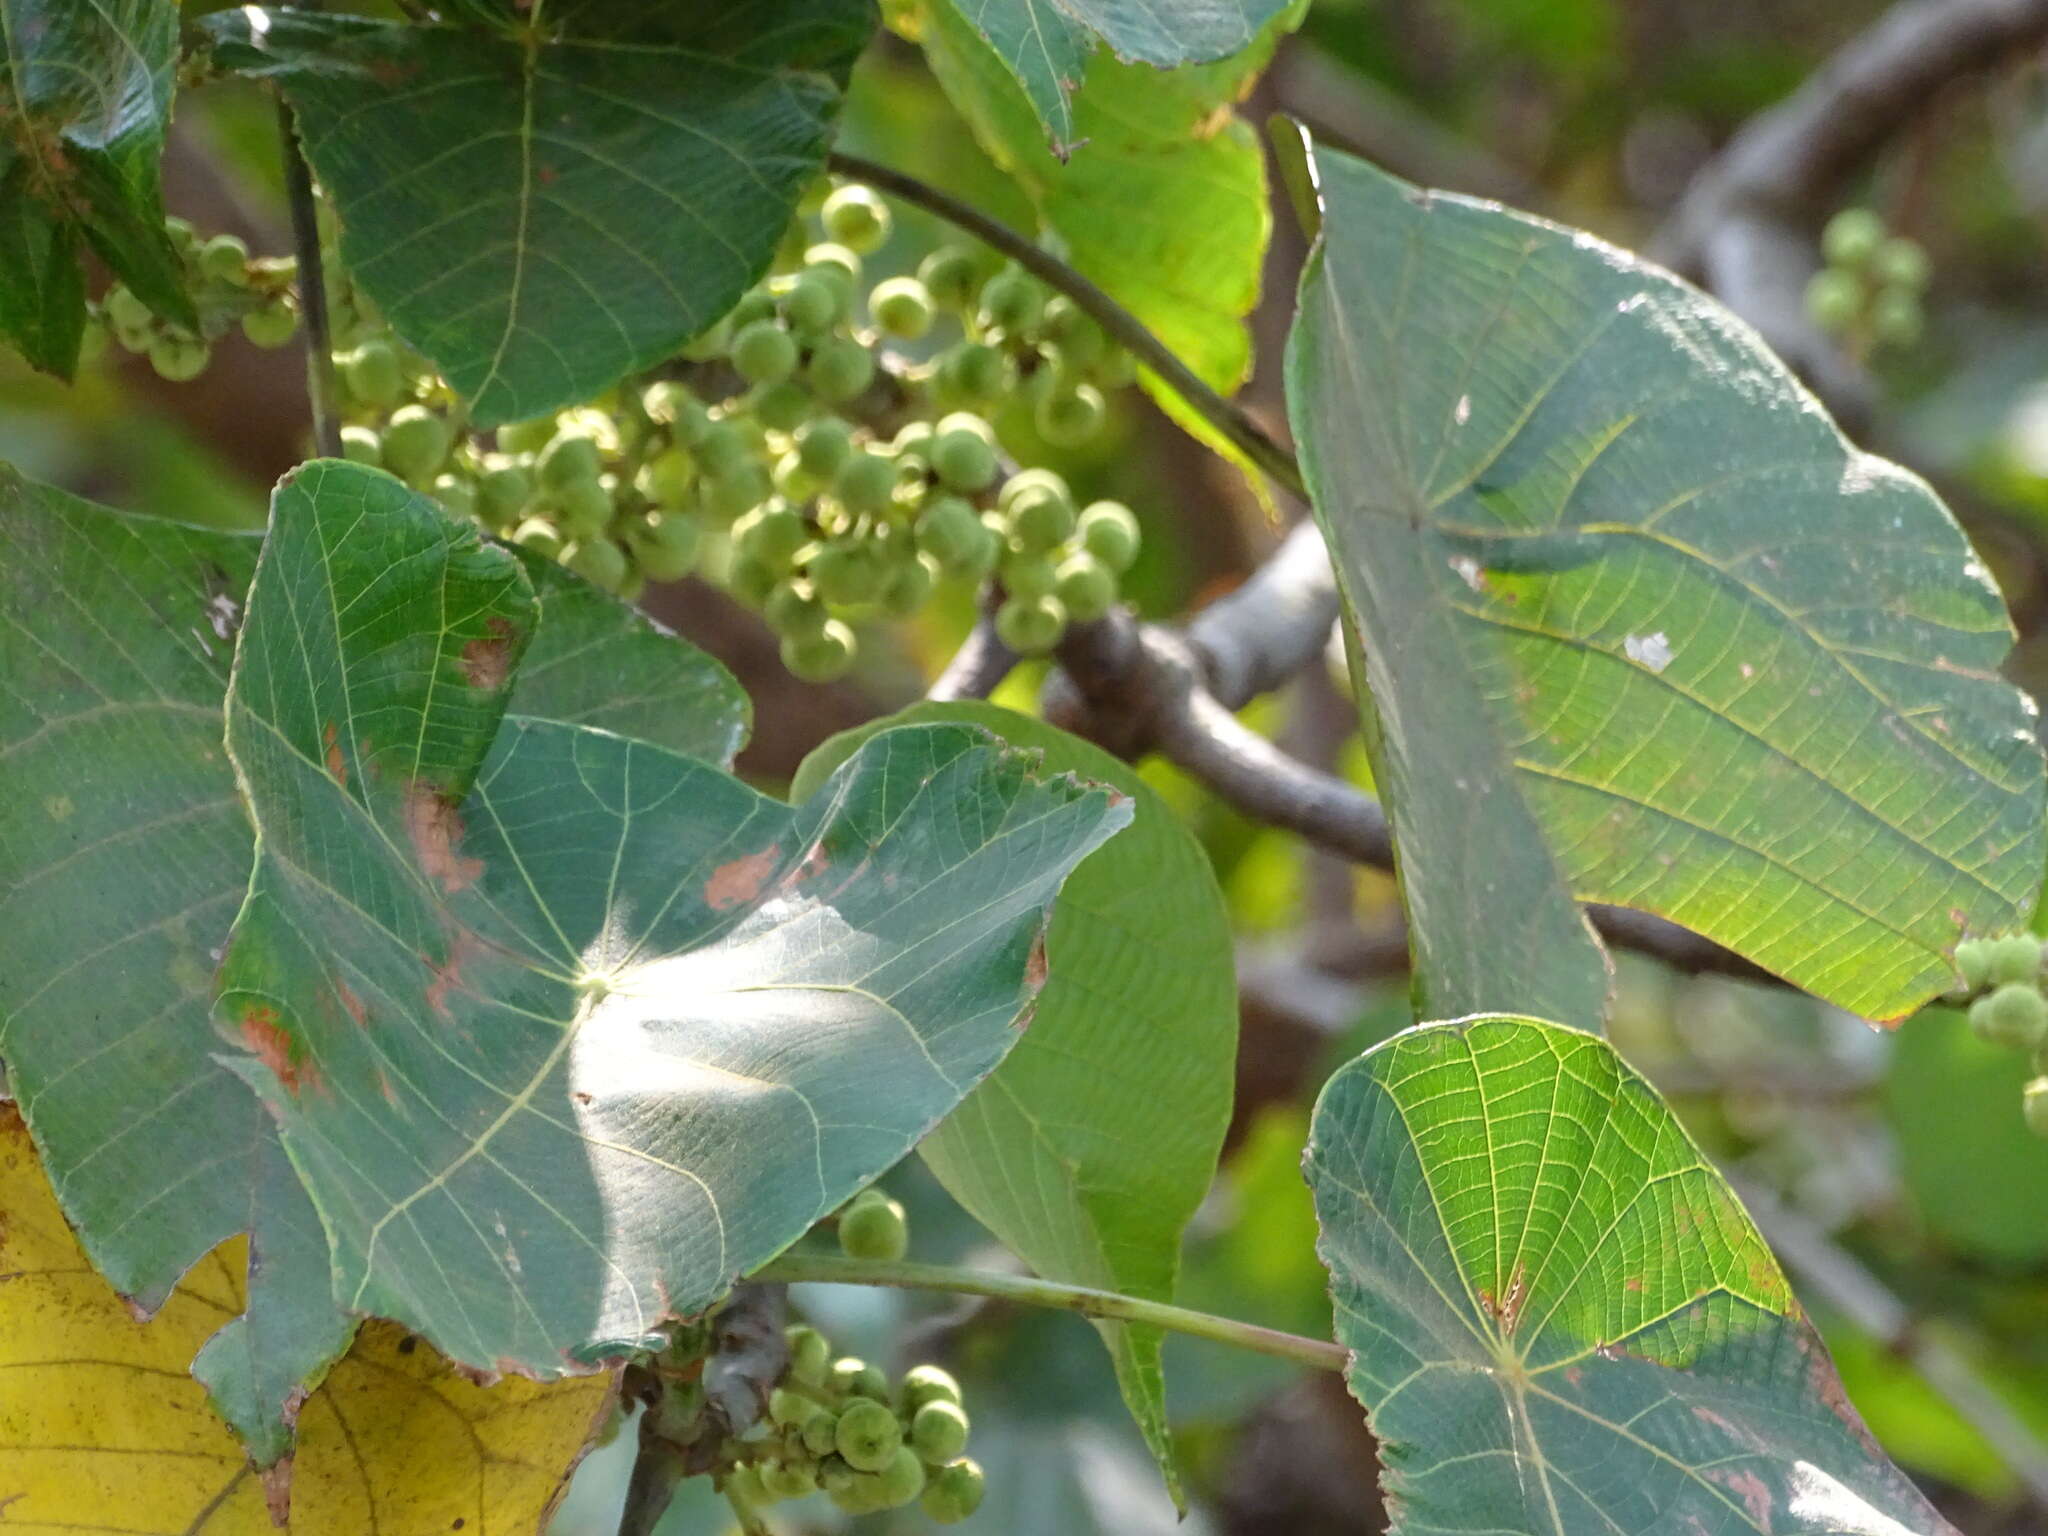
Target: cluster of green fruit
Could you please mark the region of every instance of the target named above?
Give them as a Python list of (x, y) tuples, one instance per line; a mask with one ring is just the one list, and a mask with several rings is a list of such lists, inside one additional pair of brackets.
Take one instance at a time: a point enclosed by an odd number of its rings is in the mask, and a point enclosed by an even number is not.
[(1847, 208), (1836, 214), (1823, 229), (1822, 250), (1828, 264), (1810, 280), (1805, 297), (1809, 318), (1824, 331), (1843, 340), (1860, 353), (1878, 346), (1907, 346), (1918, 340), (1925, 326), (1922, 299), (1931, 271), (1925, 249), (1909, 238), (1888, 235), (1881, 217), (1867, 208)]
[(966, 1520), (980, 1504), (985, 1481), (981, 1467), (964, 1453), (971, 1429), (956, 1380), (939, 1366), (923, 1365), (910, 1369), (893, 1389), (883, 1370), (855, 1357), (832, 1359), (829, 1342), (816, 1329), (800, 1325), (787, 1330), (790, 1362), (782, 1382), (771, 1395), (766, 1421), (749, 1437), (733, 1444), (720, 1480), (723, 1491), (745, 1510), (824, 1492), (841, 1511), (858, 1515), (919, 1503), (926, 1515), (940, 1524)]
[(105, 332), (128, 351), (147, 355), (154, 370), (165, 379), (182, 382), (196, 377), (207, 367), (214, 342), (237, 324), (250, 343), (272, 349), (291, 341), (299, 321), (292, 287), (297, 263), (291, 258), (253, 258), (242, 239), (225, 233), (202, 239), (188, 221), (172, 217), (165, 225), (183, 261), (184, 285), (199, 319), (199, 331), (189, 331), (162, 318), (125, 285), (117, 282), (106, 291), (95, 310)]
[(2023, 1107), (2027, 1123), (2036, 1133), (2048, 1137), (2048, 1001), (2041, 993), (2042, 941), (2037, 935), (2019, 933), (1995, 939), (1965, 940), (1957, 944), (1954, 958), (1966, 991), (1976, 995), (1967, 1012), (1972, 1030), (1984, 1041), (2032, 1053), (2037, 1075), (2024, 1087)]

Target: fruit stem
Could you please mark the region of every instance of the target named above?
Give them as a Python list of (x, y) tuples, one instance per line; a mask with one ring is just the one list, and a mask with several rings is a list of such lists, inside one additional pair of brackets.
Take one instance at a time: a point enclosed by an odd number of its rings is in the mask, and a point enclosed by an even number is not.
[(1298, 497), (1306, 495), (1296, 457), (1235, 404), (1209, 386), (1140, 321), (1084, 275), (1028, 237), (957, 198), (910, 175), (862, 157), (834, 151), (828, 161), (830, 170), (894, 195), (981, 239), (1070, 300), (1163, 381), (1251, 462)]
[(837, 1255), (785, 1254), (752, 1275), (753, 1281), (849, 1284), (933, 1290), (1071, 1311), (1085, 1316), (1146, 1324), (1247, 1349), (1318, 1368), (1342, 1372), (1348, 1363), (1348, 1352), (1337, 1344), (1116, 1292), (991, 1271), (904, 1261), (865, 1261)]
[(323, 261), (311, 173), (300, 146), (294, 114), (282, 93), (278, 95), (277, 105), (284, 176), (297, 260), (297, 279), (304, 330), (313, 443), (316, 454), (327, 457), (341, 457), (340, 422), (335, 408), (336, 390)]

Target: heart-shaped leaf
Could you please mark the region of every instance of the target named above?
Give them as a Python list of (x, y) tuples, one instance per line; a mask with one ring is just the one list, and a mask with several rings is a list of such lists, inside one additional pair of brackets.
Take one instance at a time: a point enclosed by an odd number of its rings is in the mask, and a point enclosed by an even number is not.
[(765, 798), (713, 767), (603, 731), (501, 716), (534, 615), (520, 564), (381, 472), (323, 460), (281, 486), (238, 649), (226, 738), (259, 830), (258, 865), (223, 966), (219, 1007), (250, 1051), (240, 1065), (268, 1103), (333, 1241), (337, 1299), (347, 1308), (408, 1322), (461, 1361), (549, 1377), (643, 1345), (662, 1320), (697, 1313), (915, 1145), (1002, 1057), (1043, 974), (1038, 945), (1051, 899), (1068, 870), (1130, 816), (1127, 803), (1067, 779), (1034, 780), (1026, 758), (967, 728), (911, 728), (877, 737), (800, 808)]
[(2044, 855), (2044, 773), (2030, 704), (1997, 674), (2012, 635), (1998, 592), (1944, 506), (1918, 477), (1854, 448), (1745, 324), (1673, 276), (1586, 235), (1480, 201), (1414, 189), (1338, 152), (1311, 150), (1323, 225), (1290, 344), (1288, 402), (1313, 500), (1362, 643), (1374, 773), (1393, 822), (1425, 1010), (1441, 1017), (1508, 1005), (1598, 1028), (1607, 988), (1603, 959), (1571, 898), (1639, 907), (1682, 922), (1845, 1009), (1893, 1020), (1951, 984), (1957, 938), (2022, 927), (2034, 904)]
[(177, 47), (178, 7), (166, 0), (0, 0), (0, 78), (6, 81), (0, 138), (0, 332), (35, 366), (69, 379), (75, 366), (86, 315), (82, 255), (88, 246), (152, 308), (188, 328), (197, 325), (177, 252), (165, 228), (158, 168), (170, 112)]
[(307, 157), (339, 214), (347, 269), (401, 335), (436, 363), (484, 425), (532, 416), (589, 398), (630, 372), (648, 367), (721, 317), (766, 269), (802, 189), (821, 169), (848, 70), (874, 28), (872, 0), (751, 0), (746, 5), (620, 5), (591, 1), (550, 5), (510, 31), (404, 24), (248, 6), (207, 19), (222, 66), (276, 80), (296, 112)]
[(1317, 1103), (1305, 1165), (1323, 1234), (1318, 1248), (1332, 1277), (1338, 1340), (1353, 1351), (1347, 1378), (1380, 1440), (1392, 1534), (1682, 1532), (1690, 1536), (1952, 1536), (1952, 1529), (1878, 1450), (1844, 1395), (1829, 1356), (1737, 1200), (1653, 1090), (1600, 1038), (1531, 1019), (1495, 1017), (1413, 1028), (1356, 1059), (1333, 1076)]
[[(194, 1368), (261, 1465), (290, 1449), (293, 1404), (346, 1342), (350, 1325), (332, 1303), (326, 1238), (259, 1102), (216, 1058), (224, 1046), (209, 1017), (214, 967), (248, 880), (254, 841), (220, 740), (229, 662), (259, 538), (128, 517), (26, 481), (3, 465), (0, 472), (0, 755), (14, 799), (0, 848), (0, 1048), (61, 1200), (95, 1265), (141, 1310), (154, 1311), (193, 1264), (232, 1234), (248, 1232), (257, 1270), (248, 1314), (207, 1344)], [(565, 714), (723, 763), (745, 735), (746, 698), (718, 663), (547, 563), (533, 563), (542, 616), (511, 707), (524, 714)]]

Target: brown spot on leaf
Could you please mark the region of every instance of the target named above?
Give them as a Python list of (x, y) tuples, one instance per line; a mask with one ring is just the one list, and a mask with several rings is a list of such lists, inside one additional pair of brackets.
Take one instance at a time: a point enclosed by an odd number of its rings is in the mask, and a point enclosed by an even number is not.
[(470, 685), (481, 690), (494, 691), (503, 687), (509, 674), (510, 654), (515, 631), (510, 623), (501, 617), (492, 617), (485, 623), (486, 634), (465, 643), (461, 656), (464, 673)]
[(1624, 1288), (1627, 1292), (1638, 1294), (1642, 1293), (1644, 1289), (1644, 1283), (1642, 1278), (1638, 1276), (1630, 1276), (1625, 1279)]
[(347, 782), (346, 766), (338, 745), (338, 732), (336, 724), (331, 721), (326, 724), (323, 734), (325, 749), (325, 761), (328, 772), (341, 787), (346, 788)]
[(1741, 1501), (1753, 1525), (1761, 1532), (1773, 1528), (1772, 1512), (1773, 1503), (1769, 1488), (1755, 1472), (1737, 1469), (1709, 1469), (1706, 1474), (1712, 1480), (1722, 1483)]
[(472, 933), (465, 929), (457, 932), (449, 947), (446, 959), (438, 965), (429, 964), (431, 979), (424, 995), (428, 1006), (443, 1017), (449, 1017), (448, 998), (449, 992), (460, 985), (462, 969), (467, 960), (482, 950), (484, 944)]
[(1518, 1264), (1503, 1295), (1497, 1299), (1482, 1287), (1479, 1294), (1483, 1306), (1495, 1319), (1503, 1336), (1515, 1332), (1526, 1296), (1527, 1280), (1525, 1267)]
[(314, 1069), (299, 1060), (295, 1040), (282, 1025), (276, 1010), (265, 1004), (252, 1004), (244, 1011), (240, 1023), (240, 1034), (247, 1048), (263, 1062), (289, 1094), (297, 1094), (302, 1084), (314, 1076)]
[(451, 895), (474, 883), (482, 872), (482, 861), (460, 855), (459, 848), (464, 830), (457, 808), (430, 786), (417, 782), (406, 791), (403, 807), (404, 826), (425, 874)]
[(259, 1473), (267, 1513), (273, 1527), (282, 1530), (288, 1528), (293, 1457), (288, 1453), (276, 1463)]
[(367, 1023), (367, 1008), (361, 998), (344, 982), (337, 980), (335, 984), (335, 990), (344, 1008), (356, 1025), (360, 1027)]
[(754, 900), (760, 893), (777, 862), (777, 850), (768, 848), (721, 865), (713, 871), (705, 886), (705, 901), (714, 910), (723, 911)]
[(1042, 926), (1035, 938), (1027, 960), (1025, 982), (1028, 989), (1034, 993), (1042, 989), (1047, 979), (1049, 972), (1045, 930)]

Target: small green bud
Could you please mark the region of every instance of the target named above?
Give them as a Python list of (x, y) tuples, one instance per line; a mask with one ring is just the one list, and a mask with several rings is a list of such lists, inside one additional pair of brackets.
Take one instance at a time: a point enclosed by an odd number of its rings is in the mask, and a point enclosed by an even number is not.
[(923, 283), (914, 278), (896, 277), (877, 285), (869, 296), (869, 311), (877, 328), (885, 334), (902, 340), (915, 341), (928, 334), (935, 320), (935, 309), (932, 296)]
[(782, 297), (782, 311), (790, 327), (798, 333), (809, 336), (823, 335), (845, 316), (845, 286), (826, 274), (808, 270), (796, 279)]
[(1865, 298), (1862, 282), (1853, 274), (1836, 266), (1817, 271), (1809, 281), (1804, 296), (1806, 313), (1814, 325), (1824, 332), (1837, 336), (1845, 334), (1855, 325), (1861, 314)]
[(1015, 374), (1010, 360), (1001, 350), (982, 342), (967, 341), (945, 353), (938, 361), (938, 380), (942, 392), (965, 404), (986, 406), (995, 404), (1008, 392)]
[(1910, 346), (1919, 340), (1924, 331), (1925, 317), (1920, 301), (1914, 293), (1896, 288), (1887, 288), (1879, 293), (1871, 305), (1870, 318), (1872, 334), (1878, 340), (1892, 346)]
[[(662, 380), (649, 385), (641, 396), (641, 409), (649, 419), (659, 424), (680, 427), (687, 423), (704, 424), (708, 421), (704, 406), (686, 385), (674, 380)], [(688, 446), (693, 445), (685, 434), (678, 432), (677, 436)]]
[(487, 523), (494, 527), (502, 527), (517, 519), (533, 494), (532, 480), (525, 470), (515, 465), (501, 465), (487, 471), (480, 477), (477, 487), (477, 504), (479, 513)]
[(1963, 939), (1956, 944), (1953, 959), (1961, 979), (1964, 991), (1973, 993), (1982, 989), (1990, 981), (1992, 941), (1981, 939)]
[(1098, 559), (1084, 552), (1070, 557), (1058, 567), (1055, 593), (1073, 621), (1088, 622), (1103, 617), (1115, 604), (1118, 593), (1116, 578)]
[(915, 535), (918, 548), (936, 558), (946, 571), (959, 571), (972, 562), (981, 545), (983, 534), (977, 513), (970, 503), (956, 496), (939, 496), (928, 501), (916, 524)]
[(893, 1262), (902, 1259), (907, 1250), (908, 1234), (904, 1210), (896, 1200), (885, 1198), (877, 1201), (857, 1202), (842, 1215), (838, 1224), (838, 1240), (843, 1251), (850, 1257), (874, 1261)]
[(1031, 551), (1013, 548), (1004, 552), (998, 569), (1008, 596), (1029, 602), (1053, 595), (1057, 585), (1057, 568), (1050, 557)]
[(979, 269), (974, 252), (964, 246), (943, 246), (929, 253), (918, 266), (917, 275), (932, 302), (939, 308), (959, 312), (974, 304), (980, 285)]
[(998, 608), (995, 620), (996, 635), (1011, 649), (1021, 655), (1043, 654), (1057, 645), (1066, 628), (1066, 614), (1056, 597), (1045, 596), (1032, 599), (1011, 597)]
[(142, 332), (151, 328), (155, 317), (146, 303), (124, 285), (116, 284), (108, 289), (102, 302), (104, 312), (110, 325), (121, 331)]
[(895, 1414), (884, 1404), (865, 1397), (851, 1402), (841, 1411), (835, 1431), (835, 1443), (838, 1454), (857, 1471), (879, 1472), (888, 1466), (902, 1444), (902, 1431)]
[(871, 451), (855, 451), (845, 459), (836, 473), (833, 482), (834, 494), (847, 509), (857, 514), (878, 514), (889, 506), (897, 484), (897, 469), (892, 459)]
[(2024, 1049), (2032, 1049), (2048, 1038), (2048, 1003), (2031, 982), (2007, 982), (1971, 1004), (1968, 1017), (1973, 1031), (1985, 1042)]
[(957, 1406), (963, 1402), (963, 1395), (956, 1378), (941, 1366), (927, 1363), (914, 1367), (903, 1376), (898, 1399), (905, 1415), (913, 1416), (925, 1404), (931, 1402), (948, 1402)]
[(1012, 270), (999, 273), (988, 280), (980, 292), (982, 324), (1013, 335), (1034, 328), (1043, 313), (1043, 295), (1037, 284), (1024, 273)]
[(907, 1446), (900, 1446), (879, 1474), (880, 1484), (878, 1492), (885, 1508), (903, 1507), (917, 1500), (926, 1485), (926, 1470), (917, 1453)]
[(734, 336), (731, 353), (732, 366), (748, 383), (757, 385), (774, 383), (788, 378), (795, 371), (799, 358), (798, 348), (794, 339), (782, 325), (770, 318), (750, 322)]
[(2029, 933), (2015, 933), (1991, 941), (1989, 956), (1989, 979), (1994, 983), (2036, 982), (2041, 973), (2042, 944), (2039, 937)]
[(799, 461), (805, 471), (822, 479), (828, 479), (837, 473), (852, 451), (852, 434), (846, 422), (835, 416), (825, 416), (808, 421), (796, 434), (795, 443)]
[(778, 573), (786, 569), (797, 553), (811, 539), (809, 526), (801, 511), (785, 502), (772, 501), (743, 515), (732, 527), (732, 542), (737, 555), (758, 562)]
[(1083, 548), (1112, 572), (1122, 574), (1135, 560), (1140, 546), (1140, 532), (1137, 520), (1128, 507), (1113, 501), (1099, 501), (1089, 505), (1078, 518), (1078, 530)]
[(958, 1523), (972, 1516), (982, 1502), (986, 1479), (980, 1465), (968, 1457), (931, 1472), (920, 1505), (928, 1517), (940, 1524)]
[(593, 585), (605, 590), (616, 592), (624, 583), (628, 570), (627, 556), (619, 545), (607, 538), (600, 537), (576, 542), (564, 548), (562, 563)]
[(781, 1388), (771, 1391), (768, 1406), (769, 1417), (775, 1424), (787, 1427), (802, 1426), (816, 1410), (816, 1406), (811, 1399), (801, 1394)]
[(613, 497), (600, 479), (572, 481), (553, 490), (547, 498), (556, 511), (556, 520), (572, 538), (589, 539), (603, 533), (614, 515)]
[(1916, 295), (1925, 289), (1931, 275), (1931, 264), (1923, 247), (1911, 238), (1896, 237), (1883, 241), (1872, 255), (1870, 264), (1872, 276), (1879, 284), (1893, 286)]
[(801, 1437), (804, 1447), (814, 1455), (823, 1456), (833, 1452), (836, 1448), (837, 1414), (828, 1409), (817, 1408), (802, 1426)]
[(728, 590), (741, 602), (759, 606), (773, 590), (782, 573), (775, 567), (758, 560), (741, 555), (734, 559), (727, 572), (726, 583)]
[(814, 636), (822, 631), (830, 617), (829, 611), (807, 583), (794, 581), (780, 581), (762, 605), (764, 619), (777, 634), (786, 637)]
[(828, 682), (844, 674), (851, 666), (856, 654), (857, 642), (851, 630), (838, 620), (829, 621), (816, 634), (786, 635), (781, 642), (780, 653), (784, 668), (801, 680), (816, 683)]
[(995, 451), (984, 435), (958, 428), (936, 432), (930, 447), (930, 465), (940, 481), (951, 489), (966, 492), (981, 491), (995, 480), (999, 467)]
[(968, 1442), (970, 1430), (969, 1420), (958, 1403), (930, 1400), (917, 1409), (911, 1421), (910, 1441), (917, 1455), (927, 1464), (938, 1465), (950, 1462), (962, 1454)]
[(941, 565), (932, 555), (918, 552), (910, 558), (896, 563), (887, 581), (882, 598), (883, 607), (891, 614), (907, 617), (917, 612), (928, 602), (941, 574)]
[(499, 426), (496, 430), (496, 442), (504, 453), (520, 455), (536, 454), (544, 450), (557, 434), (558, 426), (556, 418), (550, 415)]
[(706, 487), (703, 495), (704, 505), (721, 519), (735, 519), (767, 502), (774, 490), (771, 472), (759, 462), (749, 461), (731, 473), (713, 478)]
[(731, 421), (710, 422), (693, 448), (703, 473), (714, 479), (723, 479), (736, 474), (754, 461), (753, 451), (745, 433)]
[(785, 1339), (789, 1353), (789, 1374), (799, 1381), (815, 1386), (822, 1385), (830, 1364), (830, 1345), (824, 1335), (808, 1325), (797, 1324), (785, 1329)]
[(804, 269), (806, 273), (818, 273), (842, 285), (845, 293), (850, 297), (861, 275), (862, 267), (860, 256), (846, 245), (829, 241), (808, 247), (804, 257)]
[(594, 438), (578, 433), (564, 433), (553, 438), (540, 454), (536, 467), (539, 484), (546, 489), (557, 489), (576, 481), (597, 481), (602, 469), (602, 452)]
[(750, 403), (753, 414), (762, 426), (786, 434), (795, 432), (816, 410), (816, 402), (810, 390), (792, 378), (761, 388), (753, 396)]
[(808, 1466), (778, 1459), (764, 1463), (761, 1468), (761, 1477), (764, 1488), (771, 1501), (791, 1500), (805, 1497), (819, 1490), (815, 1474)]
[(701, 527), (696, 518), (683, 511), (656, 508), (647, 511), (630, 525), (627, 542), (640, 571), (655, 581), (667, 582), (681, 580), (694, 566), (701, 542)]
[(1052, 391), (1041, 398), (1034, 412), (1034, 422), (1040, 434), (1047, 442), (1056, 446), (1076, 446), (1091, 440), (1101, 428), (1105, 415), (1105, 402), (1100, 392), (1091, 384), (1081, 382), (1068, 391)]
[(1844, 208), (1833, 216), (1824, 228), (1821, 241), (1823, 253), (1831, 264), (1844, 268), (1860, 268), (1874, 257), (1884, 241), (1885, 231), (1882, 219), (1868, 208)]
[(218, 281), (240, 286), (247, 281), (250, 252), (245, 242), (233, 234), (223, 233), (210, 238), (199, 248), (198, 267), (204, 275)]
[(1021, 548), (1036, 551), (1050, 551), (1065, 543), (1076, 530), (1077, 520), (1071, 499), (1064, 495), (1047, 490), (1013, 499), (1005, 509), (1011, 534)]
[(886, 243), (891, 227), (891, 217), (887, 206), (875, 192), (864, 186), (848, 185), (838, 189), (827, 198), (821, 210), (821, 222), (829, 238), (858, 253), (872, 253)]
[(532, 517), (521, 522), (512, 532), (511, 541), (547, 559), (558, 558), (564, 542), (559, 529), (548, 518)]
[(874, 376), (874, 359), (868, 348), (852, 337), (834, 336), (821, 341), (814, 350), (805, 371), (806, 381), (819, 398), (834, 403), (851, 401), (867, 389)]
[(680, 446), (671, 446), (644, 462), (635, 476), (635, 488), (650, 501), (660, 506), (672, 508), (686, 506), (696, 478), (696, 462), (689, 450)]
[(828, 603), (841, 608), (875, 601), (881, 594), (886, 572), (875, 550), (865, 541), (853, 538), (842, 538), (830, 541), (808, 559), (805, 570), (818, 594)]
[(889, 1397), (888, 1380), (880, 1369), (856, 1357), (843, 1357), (834, 1363), (828, 1381), (830, 1388), (844, 1396), (886, 1403)]

